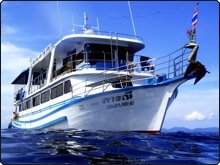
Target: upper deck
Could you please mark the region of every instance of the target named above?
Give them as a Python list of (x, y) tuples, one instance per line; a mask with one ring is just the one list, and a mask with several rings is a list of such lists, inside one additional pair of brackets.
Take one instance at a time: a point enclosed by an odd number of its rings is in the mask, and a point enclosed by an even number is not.
[(68, 49), (70, 49), (75, 46), (76, 47), (82, 46), (87, 43), (106, 44), (108, 45), (121, 46), (129, 47), (132, 51), (133, 52), (137, 52), (143, 49), (144, 49), (145, 45), (143, 40), (141, 37), (127, 34), (118, 33), (112, 32), (98, 31), (94, 31), (91, 29), (87, 30), (82, 30), (72, 33), (74, 34), (69, 34), (63, 35), (60, 39), (47, 47), (32, 61), (32, 66), (37, 64), (38, 63), (47, 56), (54, 47), (56, 48), (56, 52), (54, 53), (61, 54), (66, 53)]

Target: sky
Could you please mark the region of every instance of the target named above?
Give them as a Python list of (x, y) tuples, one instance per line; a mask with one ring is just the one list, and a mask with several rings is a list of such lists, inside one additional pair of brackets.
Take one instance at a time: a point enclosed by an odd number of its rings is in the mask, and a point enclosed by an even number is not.
[[(30, 58), (34, 58), (50, 44), (58, 40), (62, 35), (72, 33), (73, 28), (73, 24), (83, 24), (83, 12), (87, 13), (91, 26), (96, 26), (96, 19), (98, 16), (99, 22), (100, 30), (114, 32), (129, 34), (133, 34), (132, 24), (129, 13), (128, 5), (127, 1), (100, 1), (88, 2), (78, 1), (55, 2), (57, 1), (39, 2), (35, 1), (31, 2), (23, 1), (4, 1), (1, 5), (1, 124), (2, 128), (6, 128), (12, 116), (13, 108), (14, 89), (11, 83), (19, 73), (26, 69), (29, 65)], [(200, 47), (198, 53), (197, 60), (206, 66), (207, 70), (212, 73), (207, 75), (197, 84), (193, 86), (193, 80), (188, 81), (179, 87), (179, 92), (177, 98), (168, 110), (163, 126), (164, 128), (181, 127), (194, 128), (219, 127), (219, 10), (218, 2), (201, 1), (199, 5), (197, 32), (197, 42)], [(137, 53), (152, 57), (159, 57), (167, 54), (183, 46), (188, 42), (188, 38), (186, 34), (187, 29), (191, 28), (191, 20), (196, 5), (196, 1), (176, 1), (171, 2), (151, 1), (130, 1), (137, 35), (143, 38), (145, 45), (145, 49)]]

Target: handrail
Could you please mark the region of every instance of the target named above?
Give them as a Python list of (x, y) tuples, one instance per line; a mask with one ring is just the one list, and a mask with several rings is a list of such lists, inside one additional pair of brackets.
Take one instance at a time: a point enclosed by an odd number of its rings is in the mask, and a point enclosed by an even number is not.
[[(151, 58), (147, 60), (141, 61), (135, 61), (131, 67), (129, 62), (126, 57), (126, 59), (124, 65), (116, 67), (111, 67), (102, 71), (102, 72), (96, 74), (89, 77), (85, 80), (80, 81), (75, 84), (72, 84), (72, 96), (74, 96), (74, 93), (81, 90), (84, 92), (80, 93), (85, 96), (89, 94), (90, 92), (100, 88), (94, 87), (87, 87), (87, 84), (88, 85), (94, 81), (103, 81), (103, 84), (99, 86), (104, 90), (98, 92), (103, 92), (107, 90), (109, 86), (109, 82), (106, 87), (104, 80), (111, 77), (112, 78), (116, 78), (121, 76), (122, 75), (132, 75), (138, 73), (144, 73), (149, 72), (148, 76), (151, 76), (142, 79), (133, 77), (132, 80), (120, 80), (120, 83), (126, 83), (130, 81), (135, 82), (142, 80), (152, 79), (152, 78), (156, 79), (158, 75), (166, 74), (165, 75), (167, 79), (176, 77), (177, 76), (184, 74), (185, 69), (188, 65), (187, 58), (188, 60), (188, 54), (193, 50), (187, 51), (186, 52), (187, 47), (183, 47), (167, 55), (157, 58)], [(104, 62), (106, 67), (106, 62), (114, 62), (115, 60), (113, 59), (109, 60), (105, 58), (106, 54), (109, 55), (115, 54), (111, 52), (107, 52), (89, 51), (91, 52), (81, 51), (83, 52), (79, 52), (71, 54), (71, 55), (75, 55), (81, 53), (103, 53), (104, 59), (100, 58), (101, 59), (88, 59), (87, 63), (83, 64), (84, 66), (89, 64), (90, 61)], [(71, 72), (81, 70), (85, 68), (83, 68), (71, 68)], [(183, 50), (181, 54), (175, 54), (180, 51)], [(148, 63), (148, 65), (141, 65), (144, 63)], [(64, 71), (64, 74), (69, 73), (69, 72)], [(78, 59), (76, 60), (70, 62), (74, 62), (78, 61)], [(67, 67), (67, 64), (63, 66), (63, 67)], [(59, 73), (63, 75), (63, 72)], [(56, 79), (56, 77), (53, 78)], [(122, 70), (120, 69), (123, 68)], [(113, 83), (116, 84), (118, 83)], [(84, 88), (83, 90), (81, 89)]]
[[(184, 49), (183, 53), (174, 56), (174, 53), (162, 58), (158, 58), (150, 59), (144, 61), (136, 62), (136, 66), (132, 67), (129, 67), (129, 63), (126, 63), (125, 65), (117, 67), (102, 71), (102, 72), (92, 76), (86, 78), (86, 79), (71, 85), (71, 97), (73, 98), (77, 96), (84, 97), (90, 94), (94, 94), (112, 90), (116, 90), (119, 88), (124, 88), (134, 86), (146, 85), (156, 85), (170, 79), (184, 74), (186, 68), (189, 64), (188, 59), (188, 54), (191, 52)], [(142, 76), (138, 78), (138, 72), (144, 73), (148, 72), (152, 74), (141, 74)], [(146, 66), (142, 66), (141, 63), (146, 63), (144, 62), (149, 62), (150, 64)], [(126, 68), (122, 71), (116, 68), (122, 68), (122, 67)], [(40, 75), (35, 79), (41, 80)], [(81, 69), (75, 69), (71, 72), (76, 71)], [(150, 70), (153, 67), (154, 69), (151, 73)], [(142, 71), (143, 68), (148, 70)], [(51, 90), (51, 85), (48, 89)], [(93, 84), (98, 81), (99, 83)], [(40, 93), (42, 94), (42, 90)]]
[[(139, 40), (143, 42), (144, 41), (142, 37), (133, 35), (131, 34), (127, 34), (114, 32), (102, 31), (93, 30), (91, 34), (90, 32), (89, 35), (100, 35), (98, 36), (106, 35), (110, 37), (126, 37), (130, 39), (134, 39)], [(73, 31), (75, 32), (71, 34), (69, 33), (65, 34), (61, 36), (62, 39), (69, 35), (76, 34), (76, 35), (79, 34), (87, 34), (86, 31), (87, 30), (75, 30), (77, 31)]]
[[(173, 78), (177, 76), (183, 75), (187, 66), (189, 65), (188, 60), (187, 61), (188, 57), (187, 55), (193, 50), (187, 51), (182, 51), (182, 53), (174, 56), (174, 54), (180, 51), (181, 50), (186, 49), (188, 48), (183, 47), (165, 56), (163, 56), (159, 58), (149, 59), (144, 61), (136, 62), (136, 66), (132, 68), (128, 68), (128, 63), (122, 66), (111, 68), (95, 75), (93, 75), (89, 77), (85, 80), (83, 80), (72, 85), (72, 88), (73, 96), (78, 95), (76, 96), (83, 95), (83, 96), (87, 95), (93, 91), (97, 90), (102, 88), (103, 90), (97, 92), (102, 92), (106, 91), (109, 86), (109, 83), (105, 84), (104, 82), (107, 77), (110, 78), (116, 78), (120, 76), (118, 75), (130, 75), (135, 74), (139, 69), (139, 72), (145, 73), (147, 71), (140, 71), (140, 70), (148, 68), (148, 70), (153, 67), (155, 68), (152, 72), (148, 71), (153, 76), (142, 78), (133, 78), (130, 80), (125, 79), (125, 80), (119, 82), (113, 83), (116, 84), (127, 83), (131, 81), (134, 83), (141, 80), (154, 79), (158, 77), (160, 75), (165, 75), (167, 79)], [(91, 83), (95, 80), (103, 81), (103, 84), (98, 86), (92, 87), (86, 87), (84, 84), (90, 85), (88, 84)], [(146, 62), (152, 63), (150, 65), (146, 66), (141, 66), (140, 67), (141, 63), (145, 63)], [(127, 68), (122, 71), (119, 71), (119, 68)], [(84, 88), (83, 92), (79, 89), (81, 89)], [(96, 60), (98, 59), (94, 59), (92, 60)], [(105, 60), (108, 61), (110, 60)]]

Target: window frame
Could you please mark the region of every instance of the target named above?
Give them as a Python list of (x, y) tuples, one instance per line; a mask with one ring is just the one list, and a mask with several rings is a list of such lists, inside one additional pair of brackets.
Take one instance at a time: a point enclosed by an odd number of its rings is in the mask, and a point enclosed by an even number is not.
[[(41, 104), (41, 97), (40, 96), (42, 95), (39, 94), (37, 95), (36, 96), (32, 98), (32, 102), (33, 104), (32, 103), (33, 107), (37, 106)], [(38, 98), (39, 96), (38, 104), (36, 104), (36, 98)]]
[[(64, 83), (61, 83), (55, 86), (56, 87), (51, 88), (51, 95), (50, 93), (51, 100), (61, 96), (64, 94)], [(57, 93), (59, 92), (62, 91), (60, 92), (62, 93)], [(62, 90), (63, 91), (60, 90), (61, 88)], [(59, 89), (60, 91), (58, 91)]]
[(50, 94), (51, 96), (50, 92), (51, 94), (50, 89), (48, 89), (48, 90), (43, 92), (42, 94), (41, 92), (41, 101), (40, 99), (42, 105), (44, 103), (50, 101)]
[(71, 92), (72, 86), (71, 87), (71, 82), (72, 81), (68, 80), (64, 82), (64, 92), (62, 93), (66, 94), (70, 92)]

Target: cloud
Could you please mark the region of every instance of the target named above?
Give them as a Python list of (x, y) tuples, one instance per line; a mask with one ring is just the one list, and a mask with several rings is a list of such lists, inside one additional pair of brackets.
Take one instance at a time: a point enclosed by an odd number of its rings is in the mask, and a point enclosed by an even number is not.
[(196, 111), (193, 111), (193, 112), (189, 114), (184, 117), (185, 120), (202, 120), (206, 118), (207, 117), (203, 114)]
[[(210, 86), (210, 82), (209, 84), (208, 81), (206, 86), (200, 86), (198, 85), (194, 86), (193, 83), (187, 86), (184, 84), (179, 87), (178, 97), (174, 101), (170, 107), (167, 112), (165, 121), (164, 123), (165, 127), (182, 126), (190, 128), (207, 127), (218, 127), (219, 119), (219, 88), (215, 86)], [(200, 121), (197, 117), (194, 121), (192, 115), (189, 115), (194, 111), (196, 111), (203, 115), (202, 119), (205, 115), (205, 118), (201, 120)], [(203, 82), (202, 80), (201, 83)]]
[(213, 112), (209, 114), (208, 119), (212, 119), (216, 118), (215, 113)]
[(9, 123), (13, 110), (14, 89), (11, 83), (16, 77), (16, 76), (30, 65), (29, 61), (29, 57), (34, 57), (39, 53), (27, 48), (20, 47), (12, 43), (8, 42), (2, 42), (1, 45), (1, 96), (1, 103), (2, 101), (1, 108), (1, 120), (2, 128), (6, 128), (8, 123)]
[(19, 47), (9, 42), (5, 42), (1, 43), (1, 45), (2, 50), (1, 51), (2, 58), (1, 65), (2, 72), (3, 70), (2, 74), (4, 77), (4, 74), (14, 75), (17, 74), (28, 67), (30, 64), (29, 59), (30, 61), (30, 57), (34, 57), (39, 53), (30, 49)]
[(185, 84), (180, 87), (179, 88), (178, 96), (177, 97), (174, 101), (171, 106), (168, 110), (169, 118), (180, 119), (187, 114), (189, 114), (194, 110), (200, 111), (199, 112), (207, 115), (211, 112), (214, 112), (218, 117), (219, 109), (219, 88), (211, 88), (210, 86), (202, 87), (204, 88), (191, 85), (186, 87)]
[(7, 96), (11, 96), (13, 94), (14, 90), (12, 87), (12, 85), (8, 83), (9, 84), (1, 84), (1, 95), (2, 97), (5, 96), (3, 97)]
[(2, 28), (2, 33), (5, 35), (12, 35), (18, 33), (18, 29), (15, 28), (9, 25), (3, 25)]

